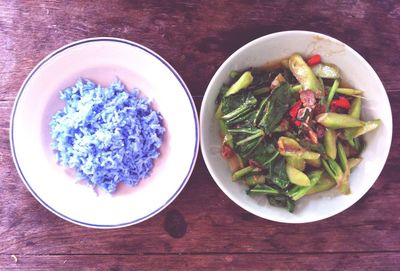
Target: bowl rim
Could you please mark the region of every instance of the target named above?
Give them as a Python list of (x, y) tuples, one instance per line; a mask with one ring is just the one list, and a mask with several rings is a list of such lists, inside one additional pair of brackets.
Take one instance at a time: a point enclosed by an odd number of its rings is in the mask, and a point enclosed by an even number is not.
[(356, 197), (351, 204), (345, 206), (338, 211), (331, 214), (323, 215), (316, 218), (315, 217), (298, 221), (292, 221), (285, 219), (279, 219), (279, 217), (268, 217), (268, 215), (264, 215), (260, 212), (255, 212), (240, 200), (236, 198), (224, 186), (215, 173), (211, 162), (205, 147), (203, 138), (205, 117), (204, 115), (206, 105), (206, 101), (213, 90), (211, 88), (219, 76), (225, 66), (229, 64), (235, 57), (254, 45), (276, 37), (287, 35), (310, 35), (318, 36), (335, 43), (343, 45), (348, 50), (357, 58), (362, 62), (374, 79), (385, 92), (384, 98), (389, 107), (389, 111), (390, 120), (387, 124), (390, 132), (389, 146), (383, 155), (384, 158), (378, 172), (380, 176), (388, 158), (392, 142), (393, 130), (393, 118), (390, 104), (385, 87), (377, 74), (370, 64), (355, 50), (343, 42), (328, 35), (312, 31), (298, 30), (288, 30), (265, 35), (255, 39), (247, 43), (238, 49), (227, 58), (220, 66), (214, 74), (207, 87), (200, 109), (200, 140), (201, 152), (207, 168), (213, 179), (222, 191), (237, 205), (248, 212), (267, 220), (283, 223), (292, 224), (299, 224), (317, 222), (334, 216), (348, 209), (361, 199), (371, 188), (378, 179), (374, 180), (365, 192)]
[[(198, 157), (200, 132), (198, 114), (193, 98), (187, 86), (180, 75), (178, 73), (167, 61), (154, 51), (136, 42), (124, 39), (112, 37), (92, 37), (75, 41), (67, 44), (53, 51), (43, 58), (30, 72), (23, 82), (18, 92), (14, 102), (10, 117), (10, 128), (9, 135), (12, 158), (20, 178), (29, 191), (40, 204), (57, 216), (74, 224), (90, 228), (103, 229), (110, 229), (126, 227), (142, 222), (154, 216), (160, 212), (173, 202), (175, 198), (179, 195), (187, 183), (194, 169)], [(20, 98), (24, 91), (26, 86), (37, 71), (39, 71), (42, 66), (59, 54), (74, 47), (96, 42), (116, 42), (131, 46), (142, 51), (147, 54), (156, 59), (170, 71), (178, 81), (185, 93), (187, 97), (191, 107), (194, 120), (195, 136), (195, 141), (192, 159), (188, 170), (185, 177), (177, 189), (168, 200), (155, 210), (144, 216), (131, 221), (117, 224), (96, 224), (80, 221), (63, 214), (56, 210), (46, 202), (33, 190), (20, 167), (17, 156), (15, 152), (14, 141), (14, 119)]]

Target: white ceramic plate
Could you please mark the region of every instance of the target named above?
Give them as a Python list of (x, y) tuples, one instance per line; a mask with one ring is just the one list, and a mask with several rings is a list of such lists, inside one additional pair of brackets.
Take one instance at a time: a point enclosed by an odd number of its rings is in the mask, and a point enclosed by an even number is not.
[[(113, 38), (93, 38), (75, 42), (67, 45), (50, 54), (35, 67), (26, 79), (17, 96), (11, 118), (10, 140), (14, 161), (21, 178), (34, 197), (49, 210), (66, 220), (83, 226), (99, 228), (115, 228), (135, 224), (150, 218), (171, 203), (183, 188), (192, 172), (198, 152), (198, 123), (196, 109), (188, 89), (179, 75), (167, 62), (154, 52), (134, 42)], [(153, 107), (163, 115), (166, 132), (161, 150), (161, 155), (156, 161), (150, 177), (141, 181), (136, 187), (119, 186), (117, 192), (111, 195), (101, 191), (97, 195), (91, 187), (82, 182), (77, 183), (74, 172), (58, 165), (50, 146), (50, 131), (49, 122), (52, 115), (65, 106), (59, 98), (59, 91), (73, 85), (80, 78), (86, 78), (107, 87), (117, 76), (130, 89), (139, 88), (142, 94), (153, 100)]]
[[(318, 33), (302, 31), (287, 31), (264, 36), (245, 45), (228, 58), (217, 71), (208, 86), (201, 106), (200, 123), (202, 153), (207, 166), (216, 183), (233, 201), (244, 209), (263, 218), (275, 221), (290, 223), (302, 223), (320, 220), (337, 214), (348, 208), (360, 199), (370, 188), (378, 177), (386, 161), (390, 147), (392, 135), (392, 118), (390, 106), (386, 92), (378, 76), (368, 63), (354, 50), (340, 41)], [(221, 141), (217, 122), (213, 116), (216, 109), (215, 100), (221, 86), (228, 78), (230, 71), (259, 66), (269, 63), (273, 63), (289, 56), (295, 51), (307, 56), (319, 53), (325, 63), (335, 63), (341, 70), (345, 81), (355, 88), (364, 90), (364, 97), (362, 109), (362, 118), (366, 120), (381, 119), (383, 124), (376, 130), (366, 135), (367, 147), (362, 154), (363, 161), (351, 174), (350, 183), (352, 194), (347, 196), (339, 194), (336, 189), (306, 197), (297, 202), (295, 211), (292, 215), (284, 209), (270, 206), (265, 197), (250, 197), (246, 195), (246, 185), (232, 182), (231, 173), (226, 161), (221, 158), (220, 153)]]

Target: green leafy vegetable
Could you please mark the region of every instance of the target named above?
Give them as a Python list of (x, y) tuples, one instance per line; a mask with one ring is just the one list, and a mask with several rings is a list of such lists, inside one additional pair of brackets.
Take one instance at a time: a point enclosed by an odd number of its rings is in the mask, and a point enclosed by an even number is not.
[[(249, 112), (252, 108), (254, 108), (257, 103), (257, 101), (255, 97), (251, 95), (248, 95), (243, 103), (228, 113), (222, 116), (221, 118), (224, 120), (231, 120), (239, 117), (244, 115)], [(226, 107), (224, 107), (225, 102), (225, 98), (222, 102), (222, 112), (224, 112)]]
[(293, 201), (289, 196), (280, 194), (278, 195), (269, 195), (268, 198), (269, 203), (273, 206), (286, 208), (288, 211), (292, 213), (294, 211), (295, 207), (295, 205)]
[[(362, 136), (381, 125), (381, 120), (367, 121), (360, 119), (362, 108), (362, 91), (341, 86), (340, 69), (332, 64), (320, 62), (320, 56), (314, 55), (306, 61), (298, 54), (294, 54), (282, 62), (284, 66), (270, 70), (262, 68), (248, 68), (244, 70), (231, 72), (227, 83), (222, 86), (216, 101), (218, 105), (215, 116), (219, 124), (223, 146), (221, 152), (233, 171), (232, 180), (236, 182), (243, 182), (249, 187), (248, 194), (265, 196), (271, 205), (285, 208), (290, 212), (294, 211), (296, 202), (304, 196), (328, 190), (336, 186), (344, 194), (350, 193), (350, 170), (361, 162), (361, 153), (366, 144)], [(325, 85), (331, 85), (329, 95), (325, 95)]]
[(269, 177), (272, 183), (273, 183), (282, 189), (283, 189), (287, 188), (290, 182), (286, 172), (286, 162), (284, 158), (280, 157), (276, 159), (270, 164)]
[(291, 95), (290, 88), (289, 84), (285, 82), (281, 84), (278, 88), (276, 88), (268, 98), (266, 104), (264, 111), (264, 114), (259, 124), (260, 127), (263, 128), (266, 133), (267, 134), (271, 133), (279, 124), (285, 114), (289, 108), (289, 106), (291, 99)]
[(279, 154), (273, 144), (268, 144), (264, 142), (262, 142), (254, 151), (252, 154), (252, 159), (258, 163), (259, 164), (265, 166), (270, 163), (277, 157), (277, 153)]
[(250, 193), (266, 194), (269, 195), (276, 195), (281, 193), (276, 189), (275, 189), (270, 186), (263, 184), (258, 184), (249, 190)]

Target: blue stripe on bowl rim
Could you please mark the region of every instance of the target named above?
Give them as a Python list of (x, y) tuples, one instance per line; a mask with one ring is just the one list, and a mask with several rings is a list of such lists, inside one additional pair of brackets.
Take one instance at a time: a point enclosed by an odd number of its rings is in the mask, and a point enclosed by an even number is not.
[[(183, 189), (191, 175), (197, 158), (199, 147), (199, 123), (197, 115), (197, 111), (192, 97), (186, 85), (180, 76), (170, 64), (155, 52), (137, 43), (124, 39), (109, 37), (96, 37), (76, 41), (66, 45), (54, 51), (39, 62), (29, 74), (23, 83), (17, 95), (11, 115), (10, 128), (10, 142), (13, 159), (19, 174), (25, 185), (34, 197), (46, 208), (58, 216), (72, 223), (92, 228), (107, 229), (120, 228), (136, 224), (144, 221), (150, 218), (160, 212), (170, 204), (178, 195)], [(24, 91), (26, 86), (38, 70), (47, 62), (57, 55), (73, 47), (92, 42), (114, 42), (126, 44), (140, 49), (154, 57), (161, 62), (164, 66), (168, 68), (178, 81), (185, 91), (191, 106), (195, 124), (195, 143), (193, 157), (188, 172), (177, 190), (165, 203), (155, 210), (145, 216), (126, 223), (116, 224), (93, 224), (80, 221), (69, 217), (61, 213), (54, 209), (38, 196), (34, 190), (31, 187), (28, 181), (25, 177), (21, 169), (15, 152), (14, 141), (14, 132), (13, 128), (15, 113), (17, 109), (20, 98)]]

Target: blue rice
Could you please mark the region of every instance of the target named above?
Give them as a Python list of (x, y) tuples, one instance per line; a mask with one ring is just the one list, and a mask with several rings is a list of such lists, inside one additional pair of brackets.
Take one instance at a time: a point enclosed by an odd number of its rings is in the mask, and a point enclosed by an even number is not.
[(127, 91), (124, 86), (119, 80), (114, 82), (108, 88), (102, 87), (87, 79), (82, 79), (77, 81), (75, 85), (66, 89), (60, 93), (60, 98), (66, 102), (65, 107), (54, 115), (50, 123), (52, 136), (51, 146), (55, 153), (58, 161), (61, 165), (75, 169), (80, 179), (84, 179), (94, 187), (98, 186), (111, 193), (115, 191), (119, 183), (123, 182), (131, 186), (137, 185), (141, 180), (149, 175), (153, 167), (154, 161), (160, 154), (159, 150), (162, 143), (162, 139), (165, 129), (162, 125), (162, 118), (161, 114), (153, 110), (150, 101), (146, 98), (140, 96), (139, 90)]

